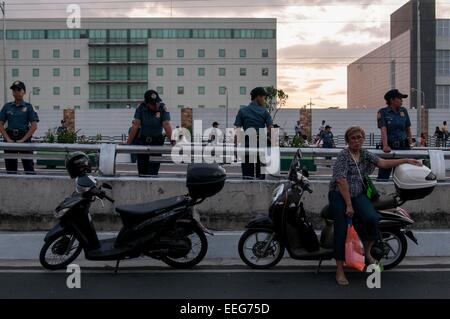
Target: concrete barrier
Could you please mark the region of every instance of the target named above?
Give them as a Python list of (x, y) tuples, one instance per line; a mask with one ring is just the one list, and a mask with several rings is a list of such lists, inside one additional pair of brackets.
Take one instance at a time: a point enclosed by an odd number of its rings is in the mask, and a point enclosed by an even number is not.
[[(17, 230), (28, 231), (45, 230), (51, 227), (55, 222), (53, 215), (54, 208), (66, 197), (74, 191), (74, 181), (67, 177), (39, 176), (12, 176), (2, 175), (0, 179), (0, 230)], [(207, 226), (215, 230), (242, 230), (247, 222), (259, 215), (266, 215), (274, 189), (278, 183), (277, 181), (247, 181), (229, 180), (221, 192), (195, 208)], [(116, 201), (116, 205), (138, 203), (180, 195), (187, 193), (184, 179), (170, 178), (157, 178), (145, 179), (126, 177), (122, 178), (102, 178), (98, 180), (110, 183), (113, 187), (112, 195)], [(423, 200), (408, 202), (404, 206), (412, 215), (416, 222), (415, 228), (427, 229), (450, 228), (450, 183), (443, 183), (438, 185), (433, 193)], [(312, 186), (314, 193), (305, 195), (304, 200), (306, 209), (319, 229), (320, 221), (319, 212), (327, 203), (328, 181), (313, 181)], [(118, 230), (121, 225), (118, 215), (114, 211), (114, 206), (107, 201), (104, 208), (98, 200), (92, 207), (91, 211), (94, 215), (94, 219), (99, 230)], [(382, 194), (392, 193), (394, 189), (392, 183), (376, 183), (377, 187)]]

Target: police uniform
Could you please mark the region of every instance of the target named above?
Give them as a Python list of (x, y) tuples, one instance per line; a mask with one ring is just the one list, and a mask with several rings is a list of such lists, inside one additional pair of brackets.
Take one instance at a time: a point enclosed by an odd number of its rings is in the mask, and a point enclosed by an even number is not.
[[(158, 95), (157, 99), (159, 104), (159, 109), (156, 111), (150, 110), (146, 103), (140, 104), (136, 110), (134, 118), (141, 121), (141, 125), (135, 145), (145, 145), (160, 146), (164, 145), (164, 135), (162, 134), (163, 128), (163, 122), (170, 121), (170, 114), (164, 103), (162, 103)], [(158, 175), (160, 163), (149, 162), (150, 155), (146, 154), (138, 154), (137, 159), (138, 169), (139, 175)], [(154, 156), (162, 156), (159, 154), (151, 155)]]
[[(384, 126), (387, 130), (387, 134), (388, 146), (393, 150), (411, 150), (410, 145), (408, 140), (407, 129), (411, 127), (411, 123), (407, 108), (401, 107), (396, 111), (390, 106), (387, 107), (380, 109), (377, 115), (378, 128), (382, 129)], [(387, 101), (394, 97), (406, 98), (408, 95), (403, 95), (396, 90), (392, 90), (387, 93), (385, 97)], [(379, 169), (378, 179), (389, 179), (392, 169)]]
[[(22, 101), (20, 105), (16, 105), (16, 102), (9, 102), (4, 105), (0, 112), (0, 121), (6, 124), (6, 131), (9, 137), (15, 142), (22, 139), (27, 133), (32, 122), (39, 122), (39, 118), (32, 105), (24, 101)], [(5, 159), (5, 165), (8, 173), (16, 173), (18, 164), (16, 159)], [(33, 160), (26, 159), (22, 159), (22, 164), (25, 172), (29, 174), (34, 174), (34, 164)], [(23, 82), (17, 81), (9, 88), (20, 88), (25, 90), (25, 86)], [(5, 151), (5, 153), (12, 153), (31, 154), (33, 153), (24, 151), (20, 152), (14, 151)], [(31, 143), (31, 138), (24, 142)]]
[[(236, 117), (234, 125), (241, 128), (245, 131), (251, 128), (255, 129), (257, 134), (261, 128), (265, 128), (270, 125), (273, 125), (273, 120), (266, 108), (261, 106), (254, 101), (252, 101), (249, 105), (240, 109)], [(251, 179), (255, 177), (259, 179), (263, 179), (266, 177), (261, 174), (261, 162), (258, 155), (256, 163), (249, 163), (250, 161), (248, 154), (247, 154), (243, 163), (241, 164), (243, 177), (245, 179)], [(252, 91), (251, 95), (262, 95), (267, 96), (267, 94), (263, 88), (257, 88)], [(248, 136), (245, 136), (245, 147), (248, 148), (250, 144)], [(259, 138), (257, 146), (259, 148)]]
[(332, 132), (324, 130), (321, 134), (321, 139), (323, 143), (323, 148), (332, 148), (334, 147), (334, 143), (333, 142), (334, 136)]

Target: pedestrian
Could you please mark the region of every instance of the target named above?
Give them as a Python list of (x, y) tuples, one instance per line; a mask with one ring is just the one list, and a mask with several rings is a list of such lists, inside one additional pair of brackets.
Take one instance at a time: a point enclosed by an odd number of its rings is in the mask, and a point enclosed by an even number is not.
[[(249, 129), (255, 129), (257, 133), (257, 143), (254, 144), (259, 148), (259, 142), (260, 138), (267, 138), (259, 135), (259, 129), (267, 128), (269, 134), (273, 127), (273, 121), (267, 109), (266, 104), (267, 93), (265, 89), (261, 87), (257, 87), (251, 91), (251, 103), (247, 106), (240, 109), (236, 117), (234, 125), (239, 131), (242, 127), (245, 132)], [(256, 162), (254, 159), (250, 163), (250, 157), (246, 154), (242, 164), (241, 163), (243, 179), (265, 179), (265, 175), (261, 173), (261, 162), (259, 156), (259, 150), (256, 158)], [(250, 143), (249, 137), (246, 133), (244, 144), (246, 149), (248, 150)], [(235, 143), (239, 142), (236, 138)]]
[(442, 127), (441, 126), (441, 130), (443, 133), (443, 146), (445, 147), (447, 146), (448, 136), (449, 138), (449, 133), (448, 128), (447, 121), (444, 121)]
[(301, 126), (300, 121), (298, 121), (296, 122), (295, 131), (295, 135), (297, 136), (301, 136)]
[(208, 143), (210, 143), (217, 144), (217, 140), (219, 136), (220, 132), (219, 131), (219, 123), (217, 122), (213, 122), (212, 124), (212, 128), (208, 137)]
[[(382, 148), (385, 153), (389, 153), (393, 150), (411, 150), (410, 146), (412, 142), (411, 122), (408, 113), (407, 109), (403, 107), (403, 100), (409, 96), (402, 93), (399, 90), (395, 89), (387, 92), (384, 97), (387, 105), (385, 108), (380, 109), (377, 115), (378, 128), (381, 130), (382, 144)], [(389, 180), (392, 170), (393, 169), (384, 169), (379, 169), (378, 178), (380, 180)]]
[[(144, 102), (140, 104), (135, 113), (132, 127), (126, 143), (126, 144), (131, 146), (137, 135), (136, 145), (147, 146), (160, 146), (164, 145), (165, 138), (163, 134), (163, 129), (173, 146), (177, 142), (172, 139), (172, 129), (170, 121), (170, 114), (167, 107), (162, 101), (157, 92), (153, 90), (148, 90), (144, 96)], [(158, 175), (160, 167), (160, 162), (150, 162), (150, 154), (138, 154), (137, 159), (137, 164), (139, 176), (141, 177)], [(161, 154), (152, 154), (152, 156), (161, 156)]]
[[(31, 143), (31, 139), (38, 126), (39, 118), (32, 105), (24, 101), (24, 97), (26, 93), (26, 88), (24, 83), (20, 81), (15, 81), (10, 88), (14, 97), (14, 101), (5, 104), (0, 112), (0, 131), (6, 143)], [(18, 163), (17, 159), (5, 159), (5, 166), (8, 174), (17, 174), (18, 168)], [(35, 174), (33, 160), (29, 159), (22, 159), (23, 168), (26, 174)], [(6, 153), (32, 154), (34, 152), (26, 151), (3, 151)], [(5, 128), (5, 123), (8, 126)]]
[(434, 136), (435, 138), (435, 147), (442, 147), (444, 138), (444, 134), (438, 126), (437, 126), (435, 130)]
[(348, 285), (349, 283), (344, 272), (345, 250), (345, 243), (348, 224), (348, 219), (358, 217), (363, 226), (358, 231), (364, 246), (366, 264), (376, 264), (377, 262), (371, 254), (371, 249), (375, 241), (379, 239), (378, 222), (378, 214), (373, 205), (364, 192), (364, 187), (363, 176), (369, 175), (374, 171), (375, 167), (384, 168), (392, 168), (406, 163), (418, 166), (422, 166), (421, 162), (414, 159), (392, 159), (388, 160), (380, 159), (378, 156), (363, 148), (365, 137), (365, 131), (360, 127), (355, 126), (348, 129), (345, 134), (345, 139), (347, 146), (338, 156), (334, 167), (332, 179), (329, 186), (329, 210), (332, 212), (334, 221), (334, 254), (337, 267), (336, 276), (336, 280), (339, 285)]
[(420, 146), (423, 147), (427, 147), (427, 138), (425, 134), (426, 133), (421, 133)]
[(65, 119), (61, 120), (61, 124), (57, 129), (57, 135), (63, 134), (67, 132), (68, 131), (65, 120), (63, 120)]
[[(321, 141), (322, 143), (322, 148), (326, 149), (330, 149), (335, 148), (334, 136), (332, 132), (331, 131), (332, 127), (330, 125), (326, 125), (320, 136), (320, 138), (318, 143), (319, 145)], [(325, 157), (326, 160), (330, 160), (333, 158), (331, 157)]]

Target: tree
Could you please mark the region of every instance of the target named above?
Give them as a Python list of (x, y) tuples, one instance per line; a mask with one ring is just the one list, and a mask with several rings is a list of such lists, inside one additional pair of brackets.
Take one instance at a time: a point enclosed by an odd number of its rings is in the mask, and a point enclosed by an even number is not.
[(283, 90), (275, 88), (276, 87), (271, 86), (266, 88), (267, 94), (268, 94), (267, 98), (268, 110), (274, 119), (275, 118), (278, 111), (280, 109), (285, 106), (286, 103), (289, 97)]

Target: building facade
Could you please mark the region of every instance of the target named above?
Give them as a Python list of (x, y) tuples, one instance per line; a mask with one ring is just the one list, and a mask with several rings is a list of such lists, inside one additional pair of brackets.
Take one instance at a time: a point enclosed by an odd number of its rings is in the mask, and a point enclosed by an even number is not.
[(412, 0), (391, 15), (391, 41), (349, 65), (347, 69), (348, 108), (381, 108), (385, 103), (383, 97), (388, 90), (395, 88), (411, 96), (403, 103), (408, 107), (417, 107), (418, 98), (425, 108), (432, 109), (436, 108), (443, 109), (450, 109), (450, 19), (436, 19), (436, 5), (435, 0), (421, 0), (420, 11), (421, 21), (420, 25), (421, 51), (421, 92), (417, 92), (418, 56), (417, 43), (418, 27), (417, 0)]
[[(277, 73), (276, 62), (276, 19), (223, 19), (157, 18), (153, 19), (133, 18), (98, 19), (82, 19), (81, 29), (67, 29), (66, 19), (45, 19), (7, 20), (7, 57), (7, 83), (19, 80), (25, 82), (31, 103), (38, 109), (62, 109), (67, 108), (88, 109), (132, 108), (142, 101), (144, 92), (149, 88), (157, 90), (170, 108), (194, 107), (199, 108), (235, 108), (248, 104), (250, 90), (257, 86), (276, 86)], [(3, 102), (3, 88), (0, 95)], [(12, 98), (8, 90), (8, 100)]]

